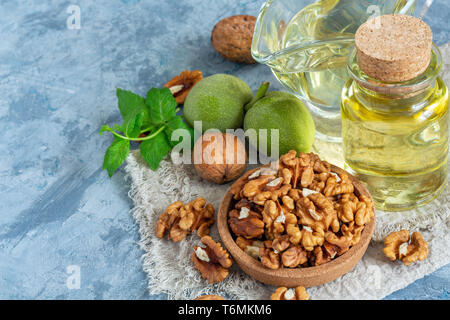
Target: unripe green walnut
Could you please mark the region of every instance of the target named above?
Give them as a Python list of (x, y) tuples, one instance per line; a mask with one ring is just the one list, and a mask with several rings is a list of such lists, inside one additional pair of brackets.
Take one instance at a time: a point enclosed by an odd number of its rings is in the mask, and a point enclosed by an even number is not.
[(198, 82), (191, 90), (188, 95), (184, 104), (183, 113), (188, 124), (192, 127), (194, 126), (194, 121), (202, 121), (202, 128), (203, 132), (209, 129), (217, 129), (223, 132), (227, 129), (233, 129), (242, 128), (244, 116), (244, 106), (252, 99), (253, 94), (250, 88), (245, 82), (234, 76), (223, 74), (217, 74), (205, 78)]
[(279, 129), (279, 154), (281, 155), (293, 150), (300, 152), (309, 152), (315, 137), (315, 127), (314, 122), (309, 112), (303, 103), (295, 96), (286, 92), (270, 92), (254, 103), (246, 113), (244, 121), (244, 130), (255, 129), (258, 133), (258, 149), (260, 144), (259, 129), (267, 129), (267, 138), (261, 141), (267, 145), (267, 152), (271, 155), (271, 136), (270, 129)]

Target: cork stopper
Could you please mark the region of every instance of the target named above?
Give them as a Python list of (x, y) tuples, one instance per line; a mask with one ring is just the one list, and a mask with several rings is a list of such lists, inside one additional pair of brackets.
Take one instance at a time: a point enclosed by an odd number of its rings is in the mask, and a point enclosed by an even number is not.
[(411, 16), (403, 15), (384, 15), (370, 20), (360, 26), (355, 35), (355, 43), (357, 51), (358, 64), (363, 71), (369, 76), (378, 80), (386, 82), (401, 82), (410, 80), (425, 72), (430, 63), (432, 50), (432, 41), (433, 35), (429, 26), (422, 20)]

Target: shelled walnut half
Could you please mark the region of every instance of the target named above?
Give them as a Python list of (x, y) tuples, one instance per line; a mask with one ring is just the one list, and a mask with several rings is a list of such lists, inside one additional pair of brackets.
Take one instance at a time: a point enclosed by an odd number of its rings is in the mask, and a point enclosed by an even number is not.
[(209, 236), (201, 237), (201, 242), (205, 247), (194, 246), (194, 250), (191, 256), (194, 266), (201, 274), (203, 278), (208, 280), (208, 282), (212, 284), (223, 281), (227, 276), (229, 272), (228, 269), (232, 266), (232, 261), (228, 253), (220, 244), (216, 242)]
[(210, 204), (206, 204), (206, 200), (200, 197), (195, 200), (185, 205), (180, 201), (177, 201), (171, 204), (159, 218), (156, 227), (156, 236), (161, 239), (167, 232), (169, 239), (175, 242), (181, 241), (190, 233), (194, 231), (201, 237), (209, 234), (209, 228), (214, 222), (215, 208)]
[(233, 210), (229, 213), (229, 217), (228, 221), (231, 229), (236, 235), (241, 236), (247, 239), (252, 239), (257, 238), (264, 233), (264, 223), (260, 214), (256, 212), (252, 211), (246, 207), (242, 207), (239, 211)]
[(428, 243), (423, 239), (422, 235), (418, 232), (413, 232), (410, 237), (408, 230), (400, 230), (402, 231), (393, 232), (386, 237), (384, 241), (385, 247), (383, 250), (384, 253), (391, 261), (400, 260), (407, 266), (408, 266), (417, 261), (421, 261), (425, 259), (428, 255)]

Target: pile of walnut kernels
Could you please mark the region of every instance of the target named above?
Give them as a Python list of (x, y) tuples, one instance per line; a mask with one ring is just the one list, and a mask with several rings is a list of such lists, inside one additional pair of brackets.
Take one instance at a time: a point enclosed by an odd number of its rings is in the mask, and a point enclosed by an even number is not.
[(322, 161), (314, 154), (298, 154), (294, 150), (280, 157), (279, 161), (270, 167), (256, 171), (240, 184), (234, 186), (232, 191), (236, 202), (233, 209), (229, 213), (228, 223), (236, 238), (237, 245), (247, 253), (255, 258), (259, 258), (264, 266), (271, 269), (317, 266), (326, 263), (348, 251), (352, 246), (359, 242), (364, 227), (374, 216), (373, 200), (363, 195), (358, 197), (354, 192), (353, 183), (345, 173), (334, 174), (329, 163)]
[[(347, 252), (349, 248), (359, 242), (364, 228), (374, 216), (374, 208), (371, 198), (355, 195), (353, 183), (343, 171), (338, 174), (331, 171), (331, 166), (314, 154), (298, 154), (294, 151), (290, 151), (269, 167), (258, 169), (250, 174), (247, 178), (234, 184), (231, 190), (235, 201), (234, 207), (228, 214), (228, 224), (235, 235), (237, 245), (244, 251), (270, 269), (305, 267), (321, 265)], [(176, 200), (159, 217), (156, 227), (156, 236), (161, 239), (167, 234), (169, 239), (175, 242), (183, 241), (189, 234), (196, 232), (201, 239), (202, 246), (194, 246), (191, 258), (195, 267), (208, 282), (212, 284), (222, 281), (228, 276), (232, 261), (227, 251), (209, 236), (210, 228), (215, 222), (215, 208), (200, 197), (186, 204)], [(391, 261), (400, 260), (408, 266), (414, 262), (424, 260), (428, 254), (428, 245), (420, 233), (415, 232), (410, 235), (408, 230), (401, 230), (390, 234), (385, 240), (383, 252)], [(304, 287), (294, 288), (279, 287), (271, 296), (271, 300), (307, 300), (309, 297)], [(201, 296), (197, 299), (224, 299), (222, 296)]]

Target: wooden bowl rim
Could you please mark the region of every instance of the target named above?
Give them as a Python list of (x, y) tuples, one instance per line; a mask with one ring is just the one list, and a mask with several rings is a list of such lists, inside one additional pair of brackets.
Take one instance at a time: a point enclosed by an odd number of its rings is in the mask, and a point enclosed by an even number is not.
[[(221, 240), (227, 249), (233, 257), (239, 256), (240, 262), (258, 273), (268, 277), (299, 278), (312, 278), (319, 277), (324, 274), (337, 271), (354, 255), (361, 250), (366, 250), (374, 232), (376, 221), (376, 211), (374, 207), (374, 215), (370, 222), (365, 227), (361, 235), (360, 241), (349, 249), (350, 250), (333, 260), (322, 265), (304, 268), (282, 268), (273, 270), (263, 266), (261, 262), (250, 256), (238, 247), (231, 234), (228, 224), (228, 211), (233, 195), (231, 192), (232, 187), (248, 177), (252, 173), (261, 168), (267, 167), (267, 165), (250, 170), (237, 180), (233, 184), (227, 191), (220, 204), (218, 215), (218, 229)], [(344, 173), (348, 175), (355, 188), (355, 193), (357, 196), (364, 195), (372, 199), (371, 195), (363, 184), (352, 175), (341, 168), (331, 165), (331, 171), (340, 174)]]

